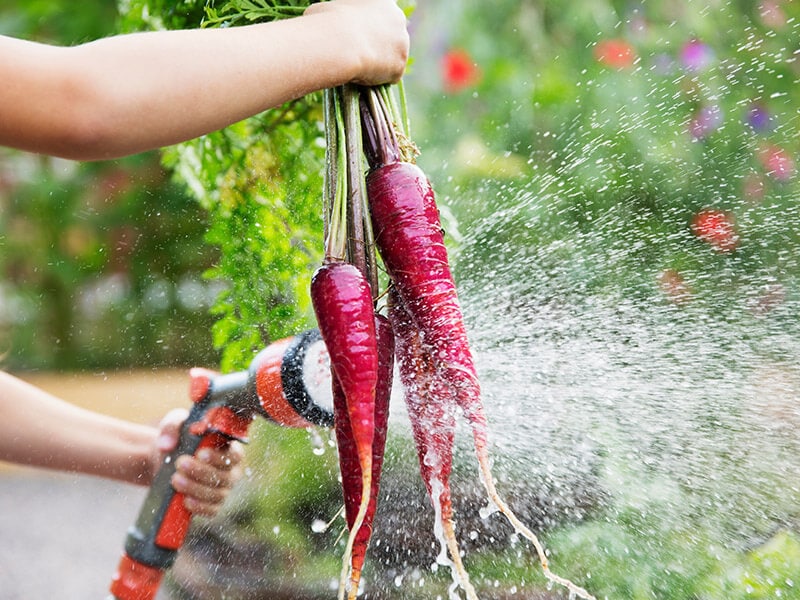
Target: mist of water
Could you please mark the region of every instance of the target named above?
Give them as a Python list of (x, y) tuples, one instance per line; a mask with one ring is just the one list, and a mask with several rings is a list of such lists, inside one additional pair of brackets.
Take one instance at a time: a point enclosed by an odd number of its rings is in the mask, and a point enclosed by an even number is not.
[[(698, 299), (695, 303), (676, 304), (656, 294), (641, 295), (624, 280), (601, 291), (587, 291), (578, 272), (592, 277), (615, 268), (636, 252), (635, 244), (620, 244), (600, 256), (580, 237), (543, 246), (494, 241), (493, 234), (519, 223), (520, 214), (531, 228), (547, 226), (546, 212), (554, 197), (525, 191), (471, 229), (459, 252), (459, 291), (477, 359), (492, 429), (498, 471), (510, 480), (525, 481), (530, 495), (566, 495), (577, 480), (591, 481), (602, 501), (599, 513), (606, 522), (632, 510), (658, 515), (663, 528), (703, 527), (728, 547), (744, 549), (757, 545), (800, 515), (800, 371), (796, 363), (800, 342), (788, 316), (797, 310), (797, 299), (786, 296), (779, 310), (764, 316), (742, 305), (740, 310), (715, 306), (713, 298)], [(610, 215), (605, 228), (625, 228)], [(491, 266), (476, 256), (492, 254)], [(648, 275), (656, 286), (657, 272)]]

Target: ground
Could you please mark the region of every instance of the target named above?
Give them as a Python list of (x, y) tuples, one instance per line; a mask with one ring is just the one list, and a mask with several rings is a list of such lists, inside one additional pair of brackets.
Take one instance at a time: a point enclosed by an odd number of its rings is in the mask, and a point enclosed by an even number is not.
[[(0, 600), (49, 600), (57, 597), (66, 600), (99, 600), (108, 596), (108, 587), (119, 558), (127, 528), (135, 519), (146, 490), (140, 487), (86, 476), (64, 474), (0, 464)], [(129, 373), (42, 375), (20, 374), (23, 378), (73, 403), (106, 413), (145, 423), (156, 423), (171, 407), (179, 406), (188, 407), (188, 378), (185, 370)]]

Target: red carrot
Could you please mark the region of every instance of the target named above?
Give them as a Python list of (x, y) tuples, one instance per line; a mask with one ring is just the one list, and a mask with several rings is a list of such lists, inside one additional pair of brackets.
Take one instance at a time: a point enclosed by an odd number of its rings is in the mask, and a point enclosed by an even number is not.
[(429, 494), (434, 496), (432, 481), (438, 481), (442, 488), (435, 500), (441, 505), (443, 517), (448, 518), (452, 515), (452, 507), (449, 480), (452, 465), (455, 430), (455, 406), (447, 389), (443, 390), (435, 371), (436, 367), (419, 331), (396, 293), (396, 288), (392, 288), (389, 314), (396, 337), (396, 348), (400, 380), (404, 387), (404, 394), (424, 482)]
[[(376, 315), (375, 322), (378, 347), (378, 378), (374, 414), (375, 430), (372, 451), (372, 481), (367, 512), (360, 527), (355, 536), (350, 564), (350, 597), (355, 597), (366, 556), (366, 552), (372, 532), (372, 524), (376, 510), (387, 431), (394, 359), (394, 336), (388, 320), (381, 315)], [(349, 420), (344, 395), (338, 381), (334, 381), (334, 403), (335, 427), (344, 494), (346, 519), (349, 529), (353, 529), (357, 516), (362, 496), (362, 485), (361, 470)], [(344, 589), (344, 585), (340, 585), (340, 589)]]
[[(362, 273), (355, 266), (342, 262), (326, 262), (313, 276), (311, 284), (311, 297), (321, 334), (329, 353), (334, 378), (345, 398), (346, 420), (350, 427), (343, 448), (349, 457), (355, 454), (360, 474), (360, 492), (356, 495), (352, 494), (354, 466), (347, 459), (342, 473), (345, 499), (358, 506), (355, 516), (348, 520), (350, 531), (343, 561), (343, 581), (350, 565), (357, 536), (369, 511), (371, 495), (364, 490), (372, 490), (373, 459), (375, 431), (375, 402), (378, 377), (378, 352), (373, 304), (370, 288)], [(357, 575), (353, 571), (350, 597), (356, 597), (358, 585)], [(345, 584), (340, 586), (340, 598), (344, 596)], [(341, 412), (336, 418), (343, 421)], [(352, 499), (358, 497), (357, 503)]]
[(487, 420), (479, 400), (467, 397), (467, 391), (475, 391), (479, 397), (479, 384), (454, 283), (449, 266), (448, 257), (433, 191), (425, 175), (415, 164), (395, 162), (372, 171), (367, 178), (371, 214), (376, 243), (388, 272), (413, 320), (425, 334), (426, 341), (432, 348), (434, 358), (439, 368), (448, 370), (447, 380), (459, 388), (458, 404), (473, 425), (482, 445), (486, 443)]
[[(435, 511), (437, 524), (441, 529), (444, 545), (449, 551), (456, 581), (467, 593), (468, 599), (477, 598), (461, 559), (455, 532), (450, 482), (456, 421), (456, 407), (452, 393), (447, 384), (437, 377), (435, 364), (430, 354), (430, 347), (425, 344), (422, 333), (417, 329), (396, 290), (391, 288), (389, 300), (389, 313), (396, 338), (396, 350), (399, 375), (404, 388), (404, 395), (423, 480)], [(439, 560), (445, 560), (447, 552), (444, 548)]]
[(535, 534), (521, 522), (497, 493), (490, 467), (487, 419), (482, 405), (479, 381), (471, 353), (443, 238), (443, 234), (433, 191), (424, 173), (415, 165), (403, 162), (390, 162), (373, 169), (367, 178), (368, 194), (375, 241), (387, 271), (394, 282), (402, 302), (430, 349), (430, 355), (436, 366), (437, 376), (451, 387), (454, 398), (471, 425), (482, 481), (492, 502), (509, 520), (518, 532), (534, 544), (545, 575), (551, 580), (567, 587), (571, 593), (583, 598), (593, 598), (590, 594), (570, 581), (551, 572), (542, 546)]

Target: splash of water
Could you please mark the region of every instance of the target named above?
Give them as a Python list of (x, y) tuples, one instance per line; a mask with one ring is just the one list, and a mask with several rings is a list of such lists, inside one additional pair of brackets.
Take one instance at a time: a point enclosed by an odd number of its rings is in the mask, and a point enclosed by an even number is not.
[[(744, 302), (738, 310), (713, 295), (682, 306), (658, 296), (656, 273), (650, 273), (652, 293), (642, 293), (641, 282), (619, 277), (619, 284), (593, 290), (586, 282), (628, 266), (639, 250), (636, 244), (618, 243), (603, 248), (589, 233), (541, 244), (525, 244), (495, 234), (507, 228), (546, 228), (553, 217), (546, 209), (558, 203), (558, 191), (521, 194), (503, 210), (472, 226), (459, 251), (459, 290), (481, 376), (499, 471), (518, 484), (523, 477), (530, 494), (564, 495), (578, 479), (594, 480), (605, 495), (604, 520), (624, 519), (633, 510), (643, 514), (658, 513), (659, 527), (669, 532), (697, 526), (727, 547), (747, 550), (800, 516), (800, 439), (800, 409), (795, 399), (800, 391), (800, 372), (795, 363), (800, 343), (791, 315), (796, 314), (797, 300), (790, 292), (779, 309), (765, 316), (752, 311)], [(609, 214), (598, 228), (604, 235), (626, 228), (621, 215)], [(783, 285), (795, 285), (782, 273)]]

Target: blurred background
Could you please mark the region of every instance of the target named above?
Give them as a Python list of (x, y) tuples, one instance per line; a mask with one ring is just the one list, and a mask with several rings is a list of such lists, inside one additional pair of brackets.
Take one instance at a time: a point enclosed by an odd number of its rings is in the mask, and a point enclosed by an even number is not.
[[(411, 14), (412, 62), (404, 83), (419, 160), (435, 186), (493, 427), (498, 484), (517, 511), (544, 533), (556, 571), (609, 598), (800, 598), (798, 336), (800, 97), (800, 5), (789, 0), (667, 1), (465, 0), (416, 4)], [(318, 98), (313, 97), (187, 144), (119, 161), (83, 164), (6, 151), (0, 153), (0, 347), (5, 367), (95, 408), (147, 421), (185, 400), (180, 374), (189, 366), (241, 369), (265, 343), (313, 325), (306, 289), (322, 250), (320, 201), (323, 161)], [(222, 517), (198, 525), (164, 593), (176, 598), (329, 597), (338, 572), (338, 526), (321, 531), (340, 505), (334, 452), (327, 432), (287, 431), (257, 423), (249, 453), (250, 472)], [(387, 452), (382, 503), (366, 576), (365, 598), (443, 598), (447, 593), (447, 569), (435, 569), (431, 522), (400, 408)], [(6, 0), (0, 10), (0, 33), (71, 45), (120, 31), (197, 26), (205, 3), (185, 0), (83, 1), (78, 9), (55, 0)], [(455, 480), (468, 568), (487, 599), (567, 597), (543, 582), (531, 554), (499, 519), (477, 515), (482, 504), (468, 438), (462, 435)], [(127, 502), (135, 509), (138, 490), (102, 489), (113, 511)], [(17, 593), (0, 584), (0, 598), (36, 597), (22, 582)], [(96, 486), (69, 477), (63, 490)], [(120, 545), (132, 513), (121, 515)], [(137, 395), (120, 400), (120, 388)]]

